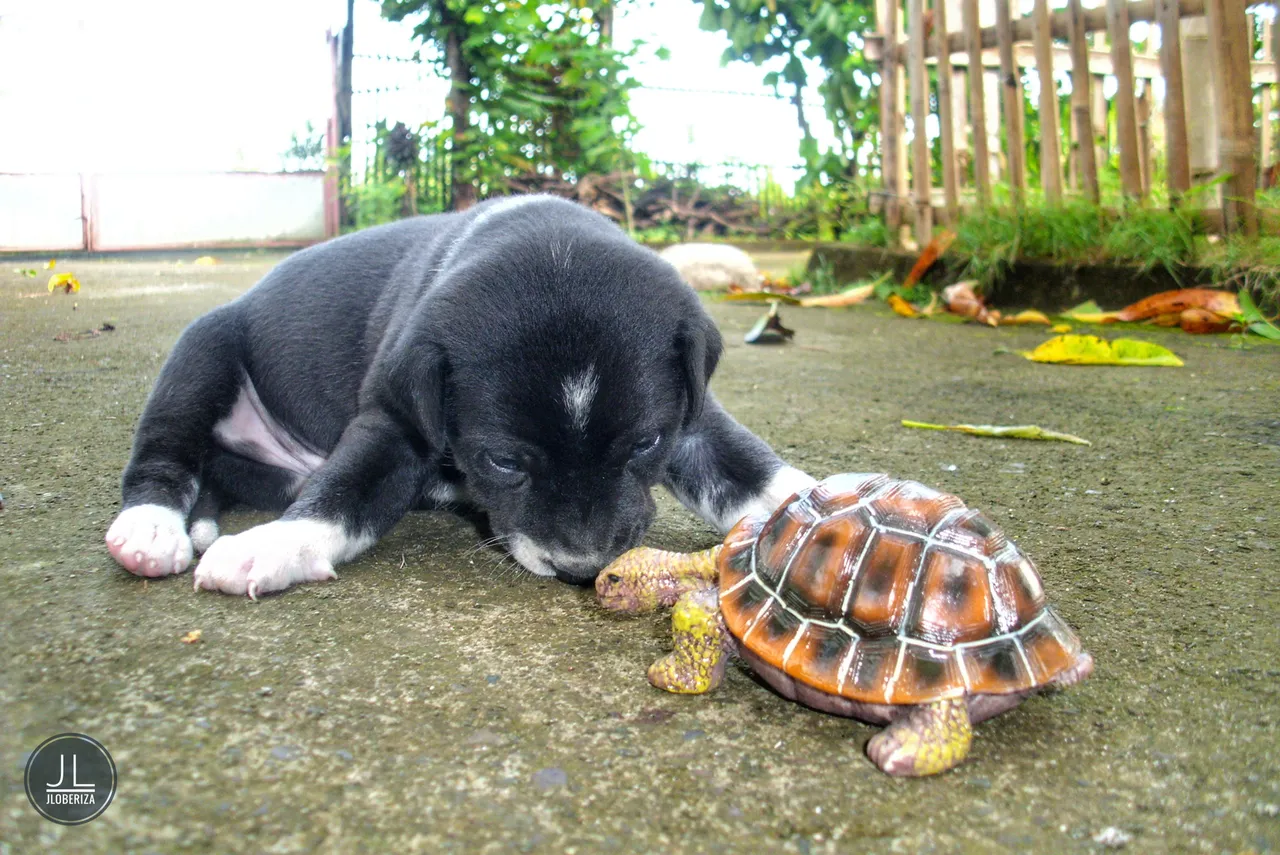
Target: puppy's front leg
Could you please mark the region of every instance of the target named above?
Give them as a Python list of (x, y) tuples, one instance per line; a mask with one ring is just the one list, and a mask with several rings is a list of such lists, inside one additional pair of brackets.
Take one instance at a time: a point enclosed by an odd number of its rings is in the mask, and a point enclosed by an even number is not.
[(279, 520), (216, 540), (201, 559), (194, 574), (195, 587), (256, 598), (259, 594), (282, 590), (298, 583), (335, 579), (334, 565), (349, 560), (369, 547), (410, 509), (422, 492), (428, 471), (426, 443), (409, 427), (380, 410), (366, 410), (348, 426), (328, 460), (309, 478), (298, 498)]
[(681, 502), (722, 533), (727, 531), (742, 517), (751, 513), (770, 512), (795, 492), (816, 483), (812, 477), (782, 461), (767, 444), (733, 419), (708, 392), (701, 416), (680, 436), (668, 464), (665, 484)]

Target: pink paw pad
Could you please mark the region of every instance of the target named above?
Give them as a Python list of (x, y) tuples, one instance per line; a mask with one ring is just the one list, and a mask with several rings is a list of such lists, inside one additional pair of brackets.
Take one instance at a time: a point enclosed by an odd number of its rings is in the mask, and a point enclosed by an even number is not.
[(139, 505), (124, 510), (115, 519), (105, 536), (106, 547), (118, 563), (130, 572), (136, 575), (155, 578), (183, 572), (190, 565), (193, 553), (191, 541), (185, 529), (185, 520), (177, 510), (157, 505)]

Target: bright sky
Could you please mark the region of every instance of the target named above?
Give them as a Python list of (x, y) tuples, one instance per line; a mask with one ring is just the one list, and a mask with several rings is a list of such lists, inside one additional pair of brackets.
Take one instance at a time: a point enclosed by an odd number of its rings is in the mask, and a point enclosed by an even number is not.
[[(322, 129), (330, 110), (331, 69), (324, 32), (343, 26), (344, 0), (221, 0), (216, 4), (150, 0), (0, 0), (0, 172), (39, 172), (279, 169), (291, 135), (309, 122)], [(796, 164), (799, 133), (791, 105), (768, 98), (683, 93), (652, 89), (635, 93), (632, 106), (645, 128), (638, 146), (656, 160), (717, 162), (727, 160), (782, 166)], [(636, 3), (616, 23), (619, 45), (638, 37), (672, 51), (667, 63), (651, 58), (635, 67), (636, 76), (649, 87), (763, 93), (763, 70), (739, 63), (720, 68), (724, 37), (698, 30), (699, 6), (688, 0), (657, 0), (656, 4)], [(356, 128), (380, 117), (412, 124), (441, 116), (445, 86), (419, 65), (356, 60), (354, 89), (400, 87), (393, 91), (356, 95)], [(377, 0), (356, 0), (356, 53), (407, 56), (415, 50), (410, 25), (382, 21)], [(807, 110), (814, 127), (824, 128), (820, 107)]]

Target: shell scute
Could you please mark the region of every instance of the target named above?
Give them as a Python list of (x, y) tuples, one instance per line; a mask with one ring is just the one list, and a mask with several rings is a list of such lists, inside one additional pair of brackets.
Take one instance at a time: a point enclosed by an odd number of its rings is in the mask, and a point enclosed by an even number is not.
[(925, 535), (930, 534), (953, 511), (965, 507), (958, 498), (913, 481), (896, 481), (882, 488), (868, 504), (874, 520), (883, 527)]
[(806, 618), (826, 620), (840, 613), (845, 592), (858, 568), (858, 559), (874, 530), (863, 517), (856, 513), (828, 518), (817, 524), (795, 554), (780, 593), (785, 604)]
[(936, 531), (933, 536), (938, 542), (976, 553), (991, 556), (998, 555), (1008, 547), (1009, 543), (1006, 537), (991, 521), (978, 511), (967, 509)]
[(907, 597), (923, 547), (923, 542), (916, 538), (888, 532), (877, 532), (863, 553), (856, 577), (852, 580), (844, 615), (854, 630), (865, 638), (876, 638), (896, 634), (902, 622), (907, 603)]
[(1044, 610), (1047, 601), (1041, 580), (1033, 564), (1017, 550), (1010, 548), (996, 558), (992, 581), (998, 615), (997, 630), (1002, 633), (1013, 631), (1031, 622)]
[(874, 639), (861, 639), (855, 646), (852, 658), (848, 665), (841, 694), (875, 702), (885, 702), (886, 698), (891, 697), (891, 687), (897, 668), (901, 643), (896, 637)]
[(844, 672), (846, 659), (856, 640), (841, 628), (820, 624), (808, 623), (803, 626), (800, 638), (783, 666), (784, 673), (830, 694), (840, 694), (841, 676)]
[(772, 601), (772, 594), (756, 577), (746, 577), (750, 580), (742, 582), (731, 588), (722, 587), (720, 594), (720, 607), (728, 627), (735, 636), (741, 638), (765, 605)]
[(1030, 689), (1036, 684), (1015, 636), (1005, 636), (979, 644), (960, 648), (961, 658), (971, 691), (975, 693), (1006, 693)]
[(782, 663), (794, 637), (801, 627), (801, 618), (771, 598), (766, 601), (744, 633), (744, 640), (748, 642), (752, 650), (768, 661)]
[(937, 644), (950, 645), (981, 640), (991, 636), (995, 627), (995, 608), (991, 595), (986, 564), (973, 556), (934, 546), (929, 549), (917, 583), (919, 589), (914, 601), (913, 613), (907, 625), (907, 634), (913, 638)]
[(809, 498), (818, 512), (824, 515), (834, 515), (866, 502), (892, 480), (884, 474), (852, 473), (843, 473), (826, 479), (810, 489)]
[(1043, 617), (1035, 624), (1029, 627), (1022, 637), (1022, 642), (1033, 676), (1038, 683), (1042, 683), (1074, 664), (1081, 654), (1082, 649), (1078, 638), (1052, 608), (1046, 608)]
[(823, 518), (806, 497), (800, 497), (778, 508), (761, 529), (756, 546), (756, 572), (770, 587), (776, 587), (795, 553), (803, 543), (808, 531)]
[(891, 699), (893, 703), (922, 703), (963, 694), (965, 690), (963, 678), (954, 650), (941, 650), (907, 642), (903, 647), (901, 664), (892, 687)]

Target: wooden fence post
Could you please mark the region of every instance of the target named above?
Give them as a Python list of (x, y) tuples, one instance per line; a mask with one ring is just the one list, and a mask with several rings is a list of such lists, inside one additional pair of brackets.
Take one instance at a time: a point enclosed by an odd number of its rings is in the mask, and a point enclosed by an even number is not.
[(1152, 82), (1144, 79), (1142, 92), (1137, 96), (1136, 105), (1136, 120), (1139, 143), (1139, 160), (1142, 191), (1144, 198), (1150, 193), (1152, 176), (1152, 142), (1150, 125), (1151, 105), (1151, 94)]
[[(1268, 84), (1261, 86), (1260, 99), (1261, 114), (1260, 155), (1260, 173), (1264, 173), (1275, 160), (1275, 141), (1273, 124), (1271, 114), (1274, 104), (1273, 85)], [(1273, 38), (1277, 31), (1277, 25), (1280, 25), (1280, 4), (1275, 7), (1277, 14), (1273, 19), (1271, 33), (1264, 28), (1262, 42), (1261, 61), (1266, 62), (1273, 58)]]
[(978, 0), (963, 0), (962, 23), (968, 58), (968, 76), (975, 182), (979, 207), (985, 207), (990, 201), (990, 156), (987, 143), (987, 121), (985, 109), (984, 72), (982, 56)]
[(1018, 205), (1022, 204), (1025, 185), (1025, 151), (1023, 121), (1023, 95), (1020, 82), (1020, 72), (1014, 61), (1013, 48), (1013, 25), (1010, 0), (995, 0), (997, 35), (1007, 143), (1007, 178), (1014, 203)]
[(885, 222), (891, 245), (896, 246), (899, 241), (902, 219), (900, 186), (900, 176), (904, 166), (899, 156), (901, 136), (903, 132), (902, 119), (898, 106), (901, 96), (898, 90), (899, 78), (898, 40), (898, 0), (880, 0), (877, 4), (878, 30), (885, 41), (881, 66), (880, 106), (881, 142), (880, 158), (885, 209)]
[(912, 188), (915, 207), (915, 239), (920, 246), (927, 244), (932, 235), (931, 160), (926, 128), (928, 109), (928, 73), (925, 61), (925, 39), (924, 0), (908, 0), (908, 82), (910, 90), (910, 108), (913, 121), (913, 165), (911, 173)]
[(1135, 87), (1132, 60), (1132, 45), (1129, 34), (1130, 26), (1127, 0), (1107, 0), (1108, 33), (1111, 46), (1113, 72), (1117, 78), (1118, 88), (1116, 99), (1117, 117), (1117, 130), (1122, 186), (1125, 195), (1141, 199), (1143, 194), (1138, 138), (1136, 124)]
[(953, 68), (950, 51), (947, 47), (947, 10), (948, 0), (934, 0), (934, 30), (938, 51), (937, 77), (938, 81), (938, 98), (941, 140), (942, 175), (947, 225), (954, 226), (959, 216), (958, 188), (955, 137), (955, 119), (953, 111), (954, 104), (951, 89), (953, 78)]
[(1100, 169), (1109, 165), (1112, 148), (1112, 138), (1109, 117), (1109, 104), (1105, 94), (1105, 76), (1091, 74), (1090, 106), (1097, 161)]
[(1254, 148), (1251, 74), (1252, 34), (1247, 30), (1246, 0), (1205, 0), (1218, 92), (1221, 168), (1230, 176), (1224, 186), (1223, 203), (1224, 231), (1240, 231), (1249, 237), (1257, 234), (1257, 213), (1254, 200), (1257, 167)]
[(1157, 0), (1157, 20), (1161, 28), (1160, 66), (1165, 83), (1164, 123), (1165, 131), (1167, 181), (1171, 199), (1177, 201), (1190, 187), (1190, 165), (1188, 147), (1186, 106), (1183, 82), (1179, 6), (1177, 0)]
[(1072, 80), (1071, 106), (1075, 133), (1075, 162), (1081, 185), (1087, 199), (1097, 205), (1100, 201), (1096, 144), (1090, 105), (1090, 84), (1092, 80), (1088, 66), (1088, 45), (1085, 31), (1083, 9), (1080, 0), (1069, 0), (1068, 10), (1070, 18), (1069, 41), (1072, 68), (1071, 72)]
[(1058, 97), (1054, 72), (1052, 34), (1048, 0), (1035, 0), (1033, 15), (1035, 56), (1040, 85), (1039, 101), (1041, 185), (1047, 202), (1052, 205), (1060, 203), (1062, 198), (1062, 171)]
[[(1218, 110), (1216, 104), (1218, 99), (1212, 48), (1210, 44), (1208, 22), (1203, 16), (1181, 20), (1184, 94), (1188, 118), (1188, 159), (1191, 183), (1200, 183), (1213, 176), (1218, 168)], [(1220, 192), (1215, 188), (1209, 195), (1216, 200)], [(1194, 122), (1190, 121), (1191, 116), (1196, 117)]]

